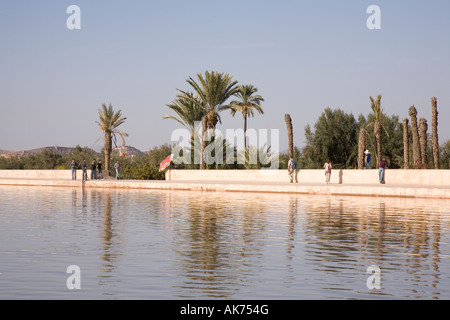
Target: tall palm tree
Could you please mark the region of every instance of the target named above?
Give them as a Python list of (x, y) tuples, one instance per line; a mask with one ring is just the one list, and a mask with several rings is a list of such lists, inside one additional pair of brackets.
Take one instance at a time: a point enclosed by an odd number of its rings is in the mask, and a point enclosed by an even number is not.
[(377, 164), (377, 168), (378, 168), (381, 158), (381, 139), (382, 129), (381, 118), (382, 112), (381, 105), (380, 101), (382, 96), (378, 95), (376, 100), (372, 97), (370, 97), (371, 103), (371, 107), (374, 113), (375, 119), (373, 124), (374, 126), (374, 133), (376, 141), (376, 145), (377, 149), (376, 152)]
[(406, 117), (404, 120), (403, 118), (403, 136), (404, 156), (404, 169), (409, 169), (409, 134), (408, 136), (409, 121)]
[[(217, 123), (221, 121), (219, 113), (229, 108), (229, 106), (225, 104), (230, 97), (237, 93), (237, 81), (233, 81), (231, 76), (229, 74), (219, 73), (215, 71), (210, 72), (206, 71), (204, 76), (201, 74), (197, 74), (197, 82), (190, 77), (187, 81), (192, 87), (197, 95), (204, 109), (204, 115), (202, 121), (202, 128), (204, 129), (202, 133), (202, 148), (201, 152), (202, 156), (202, 162), (200, 166), (201, 169), (206, 169), (205, 158), (204, 152), (206, 147), (206, 133), (207, 129), (215, 130)], [(185, 91), (179, 90), (184, 96), (188, 96)]]
[(242, 113), (244, 120), (244, 148), (247, 148), (246, 142), (247, 120), (248, 117), (253, 117), (255, 109), (260, 114), (264, 113), (261, 107), (261, 102), (265, 100), (259, 95), (255, 95), (257, 92), (259, 90), (252, 85), (240, 85), (235, 95), (240, 99), (230, 102), (231, 115), (234, 117), (237, 111), (238, 112)]
[(98, 110), (99, 117), (99, 121), (95, 121), (100, 127), (104, 134), (104, 145), (105, 167), (105, 173), (108, 177), (109, 173), (110, 158), (112, 150), (112, 145), (113, 141), (117, 147), (117, 135), (121, 136), (124, 146), (125, 144), (125, 137), (128, 137), (128, 134), (120, 131), (117, 129), (120, 125), (124, 123), (127, 118), (123, 117), (121, 110), (114, 112), (113, 108), (111, 104), (108, 107), (104, 104), (102, 104), (102, 108)]
[(439, 153), (438, 130), (438, 118), (437, 103), (437, 99), (436, 97), (432, 97), (431, 101), (432, 105), (432, 143), (433, 149), (434, 167), (435, 169), (439, 169)]
[(409, 109), (409, 115), (411, 118), (411, 126), (413, 142), (413, 157), (414, 163), (418, 163), (418, 164), (422, 163), (421, 154), (421, 150), (419, 132), (417, 117), (417, 111), (413, 104)]

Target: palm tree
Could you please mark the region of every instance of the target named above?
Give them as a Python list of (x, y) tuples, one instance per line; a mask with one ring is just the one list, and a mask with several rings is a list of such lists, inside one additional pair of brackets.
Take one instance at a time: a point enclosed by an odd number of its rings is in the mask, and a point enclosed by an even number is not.
[(404, 120), (403, 118), (403, 136), (404, 156), (404, 169), (409, 169), (409, 134), (408, 136), (409, 121), (406, 117)]
[[(207, 129), (215, 130), (217, 123), (221, 121), (219, 113), (224, 110), (230, 107), (224, 103), (233, 95), (236, 94), (238, 90), (236, 86), (238, 81), (232, 81), (232, 76), (214, 71), (210, 72), (206, 71), (204, 76), (201, 74), (197, 74), (198, 83), (190, 77), (187, 81), (193, 88), (199, 99), (204, 109), (204, 115), (202, 119), (202, 155), (202, 162), (200, 168), (205, 169), (206, 168), (204, 152), (206, 145), (206, 133)], [(185, 91), (179, 90), (183, 96), (188, 97)]]
[(252, 85), (240, 85), (235, 95), (241, 100), (232, 101), (229, 107), (231, 110), (231, 115), (234, 117), (237, 111), (238, 112), (242, 113), (244, 120), (244, 149), (247, 147), (246, 142), (247, 120), (247, 117), (251, 116), (253, 118), (255, 110), (262, 114), (264, 113), (261, 107), (261, 102), (265, 100), (259, 95), (254, 94), (259, 90)]
[(427, 121), (425, 118), (420, 118), (419, 123), (419, 127), (420, 143), (422, 160), (422, 164), (425, 165), (427, 164), (427, 138), (428, 140), (427, 132), (428, 128)]
[(381, 137), (382, 131), (381, 116), (383, 112), (381, 109), (381, 105), (380, 103), (382, 95), (378, 95), (376, 100), (372, 97), (370, 97), (371, 103), (371, 107), (374, 113), (375, 119), (373, 125), (374, 123), (374, 133), (376, 141), (376, 145), (377, 149), (376, 152), (377, 164), (377, 168), (378, 168), (381, 158)]
[(432, 143), (433, 149), (434, 167), (435, 169), (439, 169), (439, 153), (438, 130), (438, 119), (437, 102), (437, 98), (433, 96), (431, 100), (432, 104)]
[(411, 126), (413, 141), (413, 157), (414, 163), (418, 162), (418, 164), (422, 163), (421, 156), (421, 149), (420, 142), (418, 125), (417, 118), (417, 111), (413, 104), (409, 109), (409, 115), (411, 118)]
[(293, 129), (292, 120), (289, 114), (285, 114), (285, 121), (287, 129), (288, 137), (289, 158), (293, 158), (293, 135)]
[(120, 109), (115, 113), (111, 104), (110, 104), (108, 108), (105, 104), (102, 104), (102, 108), (98, 110), (99, 117), (99, 121), (95, 121), (100, 127), (104, 134), (104, 142), (105, 164), (105, 173), (107, 177), (109, 174), (110, 157), (112, 150), (112, 142), (116, 145), (117, 137), (116, 135), (120, 135), (122, 139), (124, 146), (125, 144), (125, 137), (128, 137), (128, 134), (120, 131), (117, 128), (125, 122), (126, 118), (122, 117), (122, 113)]
[(172, 109), (178, 116), (167, 115), (163, 115), (163, 119), (171, 119), (176, 121), (188, 129), (191, 134), (190, 148), (191, 152), (191, 162), (194, 157), (194, 143), (195, 139), (198, 129), (198, 124), (202, 119), (204, 115), (204, 108), (201, 102), (198, 97), (193, 95), (193, 93), (187, 93), (184, 95), (178, 95), (177, 98), (172, 101), (172, 103), (166, 106)]
[(176, 99), (173, 100), (171, 104), (167, 104), (166, 106), (173, 110), (177, 115), (178, 117), (170, 115), (164, 115), (162, 119), (171, 119), (176, 121), (188, 129), (191, 134), (191, 137), (194, 137), (198, 129), (198, 124), (202, 119), (204, 115), (204, 109), (202, 105), (197, 96), (195, 96), (191, 93), (186, 93), (186, 96), (178, 95)]

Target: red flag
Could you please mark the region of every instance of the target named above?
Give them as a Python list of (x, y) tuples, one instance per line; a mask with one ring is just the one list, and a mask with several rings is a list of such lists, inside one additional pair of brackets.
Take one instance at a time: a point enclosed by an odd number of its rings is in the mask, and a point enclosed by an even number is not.
[(159, 171), (162, 171), (167, 168), (170, 164), (173, 158), (173, 154), (172, 154), (164, 160), (160, 165), (160, 167)]

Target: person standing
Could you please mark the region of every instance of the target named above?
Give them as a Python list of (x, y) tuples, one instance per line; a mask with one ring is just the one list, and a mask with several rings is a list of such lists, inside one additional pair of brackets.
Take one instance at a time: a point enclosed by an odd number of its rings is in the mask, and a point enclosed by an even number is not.
[(371, 165), (371, 154), (368, 149), (367, 151), (366, 149), (365, 154), (365, 160), (364, 169), (370, 169)]
[(291, 157), (288, 163), (288, 174), (290, 179), (290, 183), (293, 183), (294, 177), (294, 172), (295, 174), (295, 182), (298, 183), (298, 178), (297, 180), (298, 175), (298, 171), (296, 169), (296, 163), (293, 159), (292, 157)]
[(330, 159), (327, 159), (323, 167), (324, 167), (325, 171), (326, 181), (327, 184), (330, 184), (330, 180), (331, 174), (332, 165), (330, 161)]
[(114, 167), (116, 172), (116, 180), (120, 179), (119, 178), (120, 168), (121, 166), (118, 160), (117, 160), (115, 164), (114, 163)]
[(87, 177), (87, 165), (86, 160), (83, 160), (82, 165), (81, 163), (82, 175), (82, 179), (83, 181), (87, 181), (88, 180)]
[(77, 162), (76, 164), (75, 160), (72, 160), (71, 166), (72, 174), (72, 180), (76, 180)]
[(383, 157), (379, 165), (379, 180), (380, 184), (385, 184), (385, 169), (387, 169), (388, 168), (387, 161), (385, 157)]
[(91, 163), (91, 180), (94, 180), (96, 176), (96, 161), (94, 158)]
[(104, 179), (102, 171), (102, 162), (103, 161), (99, 160), (97, 166), (98, 174), (97, 176), (100, 181), (100, 176), (102, 180)]

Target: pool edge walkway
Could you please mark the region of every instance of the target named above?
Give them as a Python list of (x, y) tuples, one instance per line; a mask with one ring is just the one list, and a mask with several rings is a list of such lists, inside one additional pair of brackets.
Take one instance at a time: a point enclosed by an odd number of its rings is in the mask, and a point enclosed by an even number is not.
[(97, 180), (90, 180), (83, 182), (81, 180), (61, 179), (12, 179), (0, 178), (0, 185), (7, 186), (29, 186), (95, 188), (134, 189), (161, 190), (183, 190), (213, 192), (244, 192), (277, 193), (318, 195), (363, 196), (388, 197), (426, 198), (433, 199), (450, 199), (450, 187), (444, 186), (397, 185), (351, 184), (341, 184), (297, 183), (263, 182), (215, 181), (176, 181), (154, 180), (150, 181), (146, 180), (117, 180), (113, 179)]

